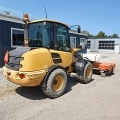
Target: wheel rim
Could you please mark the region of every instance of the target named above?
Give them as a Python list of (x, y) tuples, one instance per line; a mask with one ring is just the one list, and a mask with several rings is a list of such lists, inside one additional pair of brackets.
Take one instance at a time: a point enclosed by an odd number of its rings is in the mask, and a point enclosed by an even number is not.
[(90, 78), (90, 77), (92, 73), (92, 70), (89, 66), (86, 71), (86, 78)]
[(63, 86), (63, 81), (64, 81), (62, 76), (61, 75), (57, 75), (59, 76), (56, 76), (54, 81), (53, 82), (53, 88), (55, 91), (59, 91)]

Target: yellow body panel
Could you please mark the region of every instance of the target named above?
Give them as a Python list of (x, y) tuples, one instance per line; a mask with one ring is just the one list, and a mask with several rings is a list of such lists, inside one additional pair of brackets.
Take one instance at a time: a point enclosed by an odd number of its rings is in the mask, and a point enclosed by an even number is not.
[[(26, 87), (33, 86), (39, 86), (43, 79), (46, 74), (45, 70), (36, 71), (30, 72), (21, 72), (8, 69), (5, 67), (3, 67), (3, 73), (7, 80), (8, 80), (13, 83), (23, 86), (28, 86)], [(19, 76), (20, 73), (21, 75), (21, 73), (25, 75), (25, 78), (21, 79)]]
[(74, 52), (80, 50), (80, 48), (71, 48), (72, 53), (74, 56)]
[(61, 66), (64, 68), (68, 67), (69, 69), (68, 68), (67, 72), (71, 72), (75, 69), (70, 65), (75, 61), (74, 58), (73, 53), (71, 52), (58, 51), (54, 50), (50, 50), (51, 53), (58, 53), (60, 56), (62, 60), (62, 63), (57, 64)]
[(21, 61), (20, 64), (24, 66), (18, 70), (21, 71), (25, 71), (25, 72), (29, 71), (33, 72), (31, 71), (42, 70), (46, 70), (52, 66), (53, 65), (51, 55), (49, 51), (47, 49), (43, 48), (37, 48), (39, 49), (34, 49), (23, 54), (22, 57), (25, 59)]
[(70, 66), (72, 62), (72, 53), (71, 52), (67, 52), (54, 50), (50, 50), (51, 53), (58, 53), (60, 56), (62, 60), (62, 63), (59, 63), (59, 65), (65, 68), (66, 67)]

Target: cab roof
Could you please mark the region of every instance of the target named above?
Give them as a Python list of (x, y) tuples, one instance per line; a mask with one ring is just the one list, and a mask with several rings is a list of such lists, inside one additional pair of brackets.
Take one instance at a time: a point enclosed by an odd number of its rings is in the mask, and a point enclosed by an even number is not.
[(55, 20), (47, 19), (41, 19), (39, 20), (35, 20), (28, 22), (31, 23), (42, 22), (47, 21), (45, 22), (50, 22), (59, 23), (64, 25), (68, 27), (70, 27), (66, 24)]

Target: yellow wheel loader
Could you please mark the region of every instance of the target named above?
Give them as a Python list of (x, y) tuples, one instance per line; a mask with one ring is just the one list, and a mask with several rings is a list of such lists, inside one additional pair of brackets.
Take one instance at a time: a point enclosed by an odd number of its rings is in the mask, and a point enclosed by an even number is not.
[[(18, 47), (15, 49), (6, 53), (4, 60), (5, 61), (5, 65), (3, 68), (3, 74), (5, 75), (6, 79), (12, 82), (21, 86), (31, 87), (34, 86), (41, 86), (41, 88), (44, 94), (51, 98), (55, 98), (61, 96), (64, 92), (67, 86), (68, 74), (73, 73), (78, 79), (84, 83), (88, 83), (91, 81), (93, 70), (92, 66), (88, 59), (83, 59), (82, 54), (81, 56), (80, 48), (71, 48), (70, 45), (69, 27), (65, 24), (60, 22), (47, 19), (40, 20), (34, 21), (29, 21), (27, 17), (24, 19), (25, 23), (25, 28), (27, 29), (28, 33), (27, 37), (25, 40), (25, 46), (23, 47)], [(77, 30), (80, 31), (80, 29)]]

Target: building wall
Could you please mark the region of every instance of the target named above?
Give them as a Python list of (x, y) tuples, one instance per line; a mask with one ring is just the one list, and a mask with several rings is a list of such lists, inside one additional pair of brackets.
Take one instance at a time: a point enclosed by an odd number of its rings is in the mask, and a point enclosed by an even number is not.
[(98, 52), (102, 53), (100, 52), (105, 53), (120, 53), (120, 38), (108, 38), (106, 39), (88, 39), (88, 44), (86, 45), (88, 45), (87, 49), (88, 47), (87, 51), (90, 52)]
[(75, 37), (76, 39), (76, 48), (80, 45), (81, 41), (80, 39), (83, 38), (85, 39), (85, 46), (82, 51), (84, 52), (82, 53), (86, 53), (87, 51), (87, 42), (88, 36), (86, 34), (78, 33), (70, 32), (70, 37)]
[(22, 23), (18, 23), (2, 20), (0, 20), (0, 66), (1, 68), (4, 64), (4, 60), (3, 62), (4, 56), (7, 50), (9, 51), (13, 49), (11, 46), (11, 28), (17, 28), (21, 29), (19, 28), (23, 29), (23, 24)]

